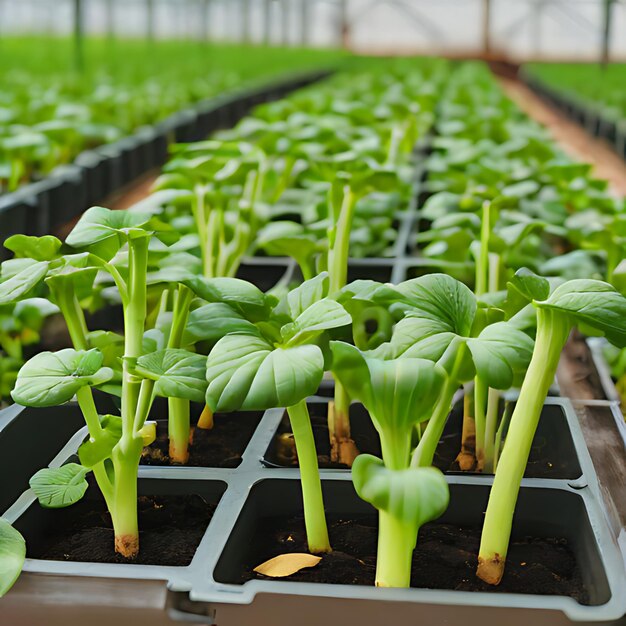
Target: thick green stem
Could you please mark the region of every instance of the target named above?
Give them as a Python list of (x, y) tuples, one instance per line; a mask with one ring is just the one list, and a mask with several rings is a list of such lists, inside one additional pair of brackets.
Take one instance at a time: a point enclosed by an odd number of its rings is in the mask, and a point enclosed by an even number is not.
[(168, 423), (169, 445), (169, 456), (171, 461), (175, 463), (183, 464), (187, 463), (189, 456), (190, 423), (190, 404), (189, 400), (177, 398), (168, 398)]
[(104, 433), (100, 422), (98, 413), (95, 405), (91, 388), (86, 386), (79, 389), (76, 393), (76, 397), (89, 431), (90, 437), (96, 439)]
[(347, 185), (344, 190), (344, 195), (338, 220), (335, 229), (334, 241), (329, 249), (328, 260), (328, 270), (330, 274), (330, 279), (329, 294), (335, 293), (344, 287), (347, 282), (347, 277), (349, 253), (349, 243), (355, 207), (358, 198)]
[(482, 218), (481, 229), (480, 250), (479, 257), (476, 262), (475, 294), (478, 296), (485, 294), (488, 287), (489, 261), (489, 243), (491, 227), (490, 216), (490, 210), (491, 206), (489, 202), (485, 201), (482, 207)]
[(303, 399), (297, 404), (287, 408), (294, 437), (300, 470), (305, 522), (309, 550), (313, 553), (331, 552), (324, 509), (324, 505), (314, 437), (306, 403)]
[(141, 236), (129, 239), (129, 275), (128, 290), (129, 298), (128, 305), (124, 310), (125, 334), (125, 348), (123, 362), (122, 400), (121, 412), (124, 435), (132, 435), (134, 421), (142, 379), (131, 372), (142, 353), (142, 346), (147, 307), (147, 266), (149, 237)]
[(155, 381), (148, 379), (143, 379), (141, 382), (136, 411), (135, 412), (133, 423), (133, 436), (137, 436), (145, 424), (149, 415), (153, 401), (153, 393)]
[(76, 350), (89, 350), (87, 338), (88, 331), (83, 311), (69, 283), (67, 283), (58, 288), (52, 288), (53, 295), (66, 323), (71, 340), (73, 345)]
[(502, 578), (510, 537), (513, 517), (522, 478), (527, 464), (530, 451), (545, 399), (556, 372), (561, 352), (566, 341), (571, 327), (565, 315), (547, 309), (539, 309), (537, 313), (537, 334), (533, 354), (512, 415), (503, 450), (500, 457), (489, 499), (482, 534), (477, 575), (489, 584), (498, 584)]
[(385, 430), (379, 430), (381, 446), (382, 457), (386, 468), (393, 470), (403, 470), (409, 467), (410, 454), (411, 448), (411, 430), (392, 428)]
[[(190, 400), (175, 398), (168, 398), (168, 422), (169, 444), (169, 455), (172, 462), (183, 464), (187, 462), (189, 457), (190, 421)], [(172, 323), (168, 340), (168, 348), (181, 348), (184, 334), (189, 315), (189, 309), (194, 293), (184, 285), (180, 285), (178, 291), (174, 308)]]
[(406, 588), (410, 587), (412, 555), (416, 545), (418, 531), (416, 525), (406, 524), (381, 509), (379, 513), (379, 520), (378, 543), (375, 585), (381, 587), (391, 587)]
[(506, 402), (504, 412), (496, 433), (494, 445), (495, 448), (494, 453), (494, 465), (493, 472), (497, 471), (497, 466), (500, 454), (502, 442), (509, 423), (514, 406), (512, 402)]
[(211, 279), (217, 275), (216, 269), (219, 251), (219, 228), (220, 218), (223, 213), (222, 209), (214, 206), (210, 210), (204, 235), (205, 245), (205, 251), (203, 264), (204, 276)]
[[(76, 397), (82, 413), (88, 428), (90, 438), (95, 441), (102, 437), (104, 432), (100, 423), (99, 416), (93, 398), (91, 387), (83, 387), (77, 391)], [(101, 462), (92, 467), (92, 471), (97, 484), (104, 498), (108, 508), (112, 507), (113, 490), (113, 486), (104, 466), (104, 462)]]
[(192, 211), (198, 233), (203, 267), (206, 276), (206, 269), (209, 263), (207, 245), (208, 245), (207, 236), (207, 221), (206, 210), (205, 191), (203, 185), (196, 185), (194, 192), (194, 200), (192, 203)]
[(432, 465), (435, 453), (440, 440), (451, 409), (452, 402), (455, 394), (459, 387), (459, 381), (455, 378), (448, 378), (442, 390), (441, 396), (429, 421), (412, 456), (411, 463), (411, 467), (415, 468), (420, 467), (427, 467)]
[(474, 412), (475, 424), (476, 442), (475, 446), (476, 450), (476, 456), (479, 469), (481, 469), (484, 461), (484, 451), (486, 424), (486, 410), (488, 387), (486, 383), (478, 377), (476, 377), (474, 387)]
[(139, 551), (139, 535), (137, 513), (137, 475), (140, 457), (143, 444), (141, 437), (133, 439), (131, 444), (123, 448), (119, 445), (114, 449), (112, 457), (115, 478), (113, 488), (113, 496), (110, 510), (115, 536), (115, 551), (128, 559), (135, 557)]
[(495, 449), (495, 440), (498, 421), (498, 417), (500, 394), (496, 389), (489, 388), (488, 394), (486, 420), (485, 425), (485, 434), (483, 454), (483, 466), (482, 471), (486, 473), (493, 473), (494, 469)]

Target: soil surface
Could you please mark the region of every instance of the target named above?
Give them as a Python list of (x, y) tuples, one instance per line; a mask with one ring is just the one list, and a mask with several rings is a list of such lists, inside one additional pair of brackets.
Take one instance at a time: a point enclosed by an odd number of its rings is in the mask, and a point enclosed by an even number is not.
[[(564, 446), (564, 440), (553, 441), (539, 431), (533, 442), (525, 476), (535, 478), (577, 478), (580, 474), (579, 464), (559, 446)], [(435, 453), (434, 466), (442, 471), (450, 473), (457, 472), (461, 473), (456, 460), (461, 444), (462, 408), (459, 403), (454, 409)], [(309, 409), (318, 455), (319, 468), (330, 469), (349, 469), (347, 465), (331, 462), (326, 410), (327, 404), (310, 404)], [(364, 409), (358, 405), (353, 405), (351, 411), (351, 426), (352, 436), (360, 452), (381, 456), (381, 449), (378, 435)], [(270, 466), (297, 466), (297, 458), (288, 418), (286, 414), (280, 425), (275, 438), (266, 456), (266, 464)], [(461, 472), (465, 475), (475, 472)]]
[[(505, 574), (500, 585), (493, 587), (476, 578), (475, 573), (481, 530), (434, 522), (421, 527), (412, 563), (411, 587), (419, 588), (521, 593), (570, 596), (582, 604), (587, 604), (589, 600), (574, 556), (565, 539), (526, 537), (513, 540), (510, 547)], [(329, 517), (329, 532), (334, 551), (324, 556), (317, 566), (305, 569), (283, 580), (340, 584), (373, 585), (375, 577), (377, 538), (376, 516), (363, 517), (356, 520)], [(272, 557), (289, 552), (308, 552), (302, 517), (288, 518), (266, 518), (258, 527), (254, 537), (250, 541), (251, 550), (247, 560), (242, 566), (240, 582), (265, 577), (252, 571), (255, 567)]]
[[(230, 414), (214, 415), (214, 427), (209, 430), (194, 428), (192, 443), (189, 449), (189, 457), (188, 466), (199, 467), (210, 467), (231, 468), (239, 466), (244, 451), (262, 417), (262, 412), (243, 412)], [(157, 440), (149, 447), (143, 450), (141, 464), (163, 466), (172, 464), (168, 455), (169, 443), (166, 421), (158, 421)]]
[(128, 560), (114, 553), (114, 536), (110, 517), (102, 499), (88, 498), (68, 508), (55, 511), (52, 525), (46, 529), (46, 534), (39, 546), (28, 543), (28, 557), (54, 560), (104, 563), (126, 563), (171, 566), (185, 566), (190, 563), (202, 538), (215, 509), (215, 505), (207, 502), (199, 495), (177, 495), (173, 496), (142, 496), (138, 498), (140, 538), (140, 553), (135, 559)]

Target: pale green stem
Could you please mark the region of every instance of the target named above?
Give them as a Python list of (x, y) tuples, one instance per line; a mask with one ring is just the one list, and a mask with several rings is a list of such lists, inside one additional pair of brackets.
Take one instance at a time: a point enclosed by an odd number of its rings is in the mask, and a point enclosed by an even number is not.
[(484, 461), (483, 472), (488, 473), (493, 473), (494, 469), (495, 449), (495, 441), (498, 417), (500, 394), (497, 390), (490, 388), (488, 392), (487, 409), (485, 427), (485, 434), (483, 456)]
[(494, 474), (496, 472), (504, 434), (508, 426), (513, 409), (513, 403), (509, 402), (506, 402), (504, 412), (496, 433), (495, 439), (494, 462)]
[(350, 235), (355, 208), (358, 198), (352, 191), (348, 185), (344, 190), (344, 195), (338, 221), (336, 225), (336, 230), (333, 245), (329, 248), (328, 259), (328, 270), (330, 274), (330, 279), (329, 294), (333, 294), (337, 292), (345, 286), (347, 282), (347, 275), (348, 267)]
[(123, 360), (122, 399), (121, 413), (122, 421), (122, 437), (118, 445), (125, 449), (133, 448), (137, 436), (134, 430), (134, 425), (142, 379), (133, 373), (137, 360), (142, 354), (143, 333), (146, 316), (146, 298), (147, 288), (146, 281), (149, 237), (139, 237), (129, 240), (129, 302), (124, 311), (125, 331), (125, 348)]
[(476, 261), (476, 274), (475, 295), (480, 296), (487, 292), (488, 284), (489, 258), (489, 243), (491, 227), (490, 218), (490, 202), (483, 202), (482, 211), (481, 234), (480, 244), (481, 242), (479, 257)]
[(440, 440), (451, 409), (452, 402), (455, 394), (459, 387), (459, 381), (455, 378), (450, 377), (446, 380), (439, 399), (432, 415), (429, 420), (413, 453), (411, 461), (411, 467), (415, 468), (420, 467), (427, 467), (432, 465), (435, 453)]
[(487, 507), (480, 545), (478, 575), (488, 583), (497, 584), (502, 576), (509, 543), (514, 512), (520, 487), (545, 399), (554, 378), (562, 350), (568, 337), (571, 326), (567, 317), (549, 309), (539, 309), (537, 313), (537, 332), (534, 350), (510, 423), (502, 453), (499, 460)]
[(486, 407), (488, 390), (488, 386), (480, 377), (476, 377), (474, 384), (474, 411), (476, 442), (476, 456), (479, 467), (481, 467), (484, 460), (485, 432), (486, 432)]
[(378, 547), (377, 551), (376, 574), (375, 585), (381, 587), (387, 587), (406, 588), (410, 587), (412, 555), (416, 545), (418, 530), (416, 525), (405, 523), (387, 512), (380, 509), (379, 516)]
[(313, 553), (322, 553), (331, 551), (325, 516), (324, 505), (314, 437), (306, 403), (303, 399), (297, 404), (287, 408), (297, 452), (301, 478), (305, 523), (309, 550)]
[(194, 192), (194, 199), (192, 203), (192, 211), (198, 233), (200, 245), (201, 255), (203, 266), (206, 276), (206, 269), (208, 264), (207, 235), (207, 227), (206, 204), (205, 191), (203, 185), (196, 185)]

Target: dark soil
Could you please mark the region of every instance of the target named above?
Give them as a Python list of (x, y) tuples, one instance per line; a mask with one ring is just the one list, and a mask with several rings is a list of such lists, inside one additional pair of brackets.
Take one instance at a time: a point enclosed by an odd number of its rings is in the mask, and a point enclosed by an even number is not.
[[(241, 412), (232, 414), (214, 415), (214, 427), (210, 430), (195, 428), (193, 432), (193, 440), (189, 450), (190, 456), (187, 465), (195, 467), (210, 467), (231, 468), (239, 466), (244, 451), (262, 417), (262, 412)], [(168, 454), (169, 444), (167, 432), (167, 420), (158, 421), (156, 441), (149, 447), (144, 449), (141, 464), (165, 466), (171, 464)]]
[(88, 498), (71, 507), (55, 511), (54, 524), (49, 527), (40, 545), (35, 547), (29, 542), (27, 557), (53, 560), (106, 563), (125, 563), (170, 566), (185, 566), (190, 563), (202, 538), (215, 509), (215, 505), (207, 502), (199, 495), (177, 495), (173, 496), (142, 496), (138, 498), (140, 538), (140, 553), (135, 559), (129, 560), (114, 553), (114, 536), (110, 517), (102, 499)]
[[(552, 437), (549, 428), (540, 426), (533, 443), (525, 476), (536, 478), (577, 478), (580, 474), (579, 466), (569, 450), (565, 450), (566, 442), (556, 434)], [(458, 403), (453, 410), (435, 454), (434, 465), (441, 470), (448, 473), (460, 472), (456, 459), (461, 447), (462, 405)], [(319, 467), (327, 469), (349, 469), (345, 464), (330, 462), (330, 447), (327, 423), (327, 405), (323, 403), (310, 403), (309, 409), (318, 455)], [(356, 404), (351, 406), (351, 432), (359, 452), (381, 456), (381, 451), (379, 437), (364, 408)], [(286, 414), (280, 425), (275, 438), (266, 455), (266, 464), (270, 466), (297, 466), (297, 458), (288, 417)]]
[[(421, 527), (416, 550), (413, 556), (411, 586), (417, 588), (520, 593), (570, 596), (582, 604), (588, 604), (588, 599), (575, 558), (565, 539), (553, 538), (521, 537), (512, 541), (502, 582), (496, 587), (488, 585), (477, 578), (475, 574), (481, 532), (479, 528), (470, 528), (434, 522)], [(373, 585), (375, 578), (377, 539), (377, 524), (375, 515), (352, 520), (329, 516), (329, 532), (334, 551), (324, 556), (317, 566), (305, 569), (282, 580), (339, 584)], [(254, 578), (266, 578), (253, 572), (254, 568), (272, 557), (289, 552), (308, 552), (302, 517), (289, 518), (266, 518), (258, 527), (250, 542), (251, 550), (242, 568), (241, 583)]]

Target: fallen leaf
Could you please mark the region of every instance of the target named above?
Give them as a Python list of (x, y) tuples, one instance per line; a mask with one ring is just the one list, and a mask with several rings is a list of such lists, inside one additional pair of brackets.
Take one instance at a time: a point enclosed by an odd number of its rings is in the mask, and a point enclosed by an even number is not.
[(315, 567), (321, 561), (321, 557), (305, 553), (289, 553), (274, 557), (254, 568), (254, 572), (270, 577), (285, 577), (296, 573), (305, 568)]

